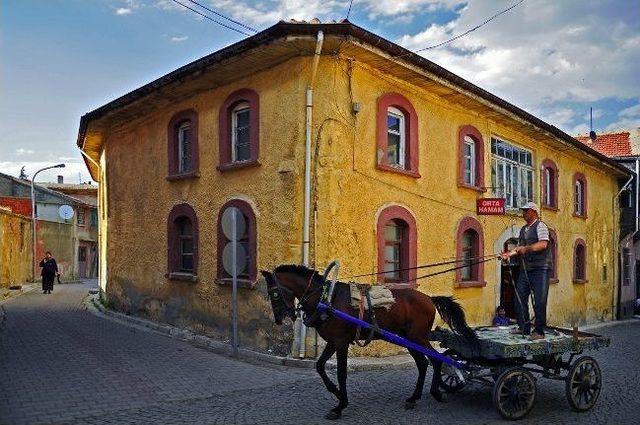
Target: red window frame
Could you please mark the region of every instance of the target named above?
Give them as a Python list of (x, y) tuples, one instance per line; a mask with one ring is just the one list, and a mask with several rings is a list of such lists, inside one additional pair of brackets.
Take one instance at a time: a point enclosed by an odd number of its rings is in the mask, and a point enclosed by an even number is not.
[[(477, 236), (474, 241), (474, 245), (475, 258), (484, 255), (484, 239), (482, 226), (479, 221), (472, 217), (467, 216), (462, 219), (458, 225), (456, 240), (456, 258), (460, 259), (464, 256), (463, 236), (468, 231), (473, 231)], [(471, 280), (462, 280), (462, 269), (457, 269), (455, 277), (457, 286), (462, 288), (467, 287), (482, 287), (487, 285), (484, 279), (484, 263), (472, 264)]]
[[(384, 273), (386, 239), (385, 238), (385, 228), (389, 222), (394, 221), (404, 226), (401, 244), (401, 256), (400, 260), (401, 268), (411, 268), (416, 266), (417, 262), (417, 231), (415, 218), (408, 210), (400, 206), (390, 206), (381, 211), (378, 217), (376, 230), (378, 250), (378, 273)], [(401, 279), (414, 285), (417, 286), (416, 281), (417, 271), (414, 269), (401, 272)], [(383, 283), (388, 282), (384, 274), (378, 274), (378, 282)]]
[(588, 282), (587, 275), (587, 254), (586, 243), (583, 239), (577, 238), (574, 244), (573, 255), (573, 283), (584, 283)]
[[(192, 280), (197, 276), (199, 253), (199, 242), (198, 221), (197, 216), (193, 208), (187, 203), (174, 205), (169, 215), (167, 221), (167, 242), (168, 275), (169, 279), (182, 280)], [(191, 222), (192, 230), (193, 252), (193, 272), (190, 273), (181, 271), (182, 267), (181, 258), (180, 254), (181, 250), (180, 244), (181, 240), (178, 230), (177, 221), (182, 218), (186, 218)]]
[[(464, 125), (459, 128), (458, 135), (458, 186), (468, 188), (479, 191), (485, 191), (484, 172), (484, 141), (480, 132), (474, 126), (468, 125)], [(465, 182), (465, 166), (464, 155), (465, 137), (469, 136), (474, 141), (475, 157), (475, 185), (470, 185)]]
[[(226, 99), (222, 105), (219, 112), (219, 164), (217, 168), (220, 172), (239, 168), (244, 168), (259, 165), (258, 159), (259, 157), (260, 114), (259, 95), (255, 90), (244, 88), (231, 93)], [(250, 114), (249, 124), (250, 126), (250, 154), (248, 160), (233, 162), (231, 148), (232, 150), (232, 113), (236, 105), (245, 102), (249, 104)]]
[(222, 216), (225, 210), (230, 207), (236, 207), (241, 211), (245, 218), (247, 226), (248, 264), (248, 280), (253, 283), (257, 278), (257, 226), (256, 217), (253, 209), (250, 204), (245, 201), (237, 199), (233, 199), (225, 203), (219, 210), (217, 228), (217, 278), (221, 280), (232, 278), (224, 269), (222, 258), (225, 245), (228, 241), (222, 229)]
[[(408, 99), (397, 93), (387, 93), (379, 97), (377, 105), (377, 148), (376, 152), (377, 158), (376, 163), (378, 169), (420, 178), (419, 169), (418, 117), (414, 107)], [(388, 163), (387, 149), (388, 139), (387, 114), (390, 107), (396, 108), (402, 112), (404, 116), (405, 128), (405, 168), (394, 167)]]
[[(199, 177), (199, 153), (198, 130), (198, 114), (193, 108), (175, 113), (169, 122), (167, 131), (168, 135), (168, 173), (167, 180), (176, 180), (195, 177)], [(189, 121), (191, 125), (192, 139), (192, 152), (191, 169), (186, 172), (179, 172), (179, 128), (185, 121)]]
[[(541, 185), (540, 191), (541, 195), (541, 206), (546, 209), (554, 211), (558, 211), (558, 181), (559, 173), (556, 164), (552, 160), (547, 158), (541, 162), (541, 177), (540, 179)], [(547, 170), (549, 170), (552, 177), (552, 181), (550, 186), (551, 192), (551, 203), (547, 203)]]
[[(576, 172), (573, 177), (573, 183), (572, 187), (573, 197), (573, 207), (572, 205), (573, 212), (573, 216), (586, 219), (588, 212), (587, 210), (588, 206), (588, 187), (586, 178), (584, 174), (580, 172)], [(581, 207), (582, 210), (580, 214), (577, 213), (575, 207), (576, 202), (575, 193), (575, 186), (577, 181), (580, 181), (582, 184), (582, 200)]]

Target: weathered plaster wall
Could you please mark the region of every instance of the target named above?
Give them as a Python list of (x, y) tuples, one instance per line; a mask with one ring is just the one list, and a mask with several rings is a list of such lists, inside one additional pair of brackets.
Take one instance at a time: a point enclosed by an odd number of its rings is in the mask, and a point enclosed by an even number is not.
[[(73, 224), (62, 223), (49, 221), (37, 220), (37, 237), (36, 260), (38, 264), (44, 257), (46, 252), (50, 251), (56, 260), (61, 275), (61, 281), (66, 281), (75, 279), (76, 275), (76, 258), (77, 252), (76, 247), (77, 241)], [(40, 273), (39, 267), (36, 278), (39, 279)]]
[[(553, 158), (559, 169), (559, 212), (543, 210), (542, 217), (558, 234), (559, 282), (550, 288), (548, 322), (553, 325), (581, 324), (611, 319), (613, 290), (615, 285), (614, 228), (617, 218), (612, 209), (612, 199), (617, 190), (616, 178), (603, 169), (587, 165), (584, 155), (574, 150), (551, 148), (551, 140), (542, 143), (525, 135), (514, 126), (507, 126), (475, 113), (426, 91), (361, 65), (331, 58), (323, 58), (318, 75), (315, 133), (318, 141), (316, 200), (318, 213), (317, 264), (322, 267), (337, 257), (342, 263), (343, 276), (377, 271), (376, 237), (375, 233), (377, 213), (390, 204), (402, 205), (415, 216), (418, 230), (418, 264), (440, 261), (455, 256), (457, 225), (464, 216), (476, 217), (484, 228), (484, 254), (497, 252), (512, 230), (516, 235), (523, 221), (517, 213), (504, 216), (476, 216), (475, 208), (476, 198), (490, 195), (457, 186), (457, 150), (458, 130), (461, 125), (474, 125), (483, 135), (485, 146), (485, 183), (490, 187), (490, 136), (495, 135), (532, 150), (535, 166), (534, 201), (540, 204), (539, 165), (546, 157)], [(376, 170), (376, 108), (378, 96), (388, 92), (397, 92), (408, 98), (416, 109), (419, 121), (419, 171), (422, 177), (417, 178)], [(499, 298), (499, 266), (491, 262), (485, 265), (486, 287), (456, 288), (454, 272), (421, 281), (418, 289), (433, 295), (452, 294), (462, 302), (470, 322), (476, 325), (489, 324)], [(588, 181), (588, 219), (572, 217), (573, 188), (572, 175), (578, 171), (584, 173)], [(571, 277), (573, 244), (578, 237), (587, 241), (587, 284), (574, 284)], [(351, 114), (351, 101), (359, 102), (362, 108), (358, 114)], [(602, 278), (606, 266), (607, 279)]]
[(6, 288), (12, 285), (26, 282), (31, 279), (32, 237), (31, 219), (0, 209), (0, 287)]
[[(230, 288), (216, 285), (216, 226), (220, 207), (232, 198), (244, 199), (253, 206), (257, 221), (258, 269), (269, 268), (281, 263), (300, 262), (302, 187), (301, 149), (304, 138), (304, 87), (299, 80), (303, 60), (292, 60), (275, 68), (225, 86), (202, 93), (186, 101), (179, 102), (113, 131), (107, 138), (104, 160), (107, 184), (101, 184), (101, 216), (105, 218), (101, 246), (106, 254), (106, 264), (101, 270), (108, 300), (123, 310), (179, 325), (189, 326), (227, 340), (230, 334)], [(260, 166), (223, 172), (218, 171), (218, 110), (229, 94), (240, 88), (252, 88), (260, 95)], [(197, 284), (167, 280), (166, 220), (173, 206), (183, 202), (189, 203), (198, 215), (200, 248)], [(290, 349), (290, 330), (275, 327), (264, 287), (260, 284), (258, 290), (241, 289), (239, 295), (240, 345), (286, 352)], [(188, 180), (167, 181), (167, 124), (175, 113), (191, 107), (198, 112), (199, 136), (200, 177)]]

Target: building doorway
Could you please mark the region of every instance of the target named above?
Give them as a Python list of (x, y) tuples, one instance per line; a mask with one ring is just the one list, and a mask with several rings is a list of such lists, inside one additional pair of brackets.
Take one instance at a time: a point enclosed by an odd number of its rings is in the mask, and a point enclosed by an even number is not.
[[(500, 282), (500, 303), (505, 309), (507, 317), (516, 318), (515, 305), (516, 299), (515, 288), (514, 286), (517, 281), (519, 272), (519, 263), (513, 258), (511, 258), (508, 263), (503, 261), (501, 265)], [(517, 239), (513, 238), (509, 238), (503, 245), (503, 252), (510, 251), (514, 249), (517, 245)]]

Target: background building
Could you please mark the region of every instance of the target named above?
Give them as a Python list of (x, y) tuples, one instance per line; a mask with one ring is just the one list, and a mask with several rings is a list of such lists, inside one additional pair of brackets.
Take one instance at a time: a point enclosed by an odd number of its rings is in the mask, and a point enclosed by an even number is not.
[[(613, 319), (616, 306), (618, 208), (612, 203), (622, 183), (630, 177), (629, 170), (547, 123), (417, 55), (350, 23), (282, 23), (194, 62), (89, 113), (81, 118), (78, 145), (92, 158), (86, 161), (93, 178), (100, 181), (101, 260), (100, 279), (105, 296), (120, 309), (228, 338), (230, 326), (229, 275), (222, 260), (228, 242), (219, 222), (227, 207), (239, 207), (247, 224), (238, 265), (246, 291), (240, 293), (241, 345), (287, 352), (287, 332), (273, 327), (270, 307), (258, 279), (257, 270), (285, 263), (301, 263), (308, 255), (311, 266), (321, 269), (334, 259), (342, 261), (341, 275), (382, 272), (456, 257), (467, 259), (463, 270), (420, 281), (415, 271), (380, 274), (381, 281), (409, 281), (428, 294), (453, 294), (463, 303), (472, 324), (488, 324), (498, 303), (513, 307), (511, 275), (520, 265), (503, 266), (497, 261), (472, 265), (474, 258), (495, 254), (512, 245), (523, 223), (518, 207), (527, 201), (539, 202), (552, 234), (553, 269), (548, 322), (553, 325), (581, 324)], [(477, 215), (476, 201), (488, 197), (506, 198), (506, 215)], [(369, 353), (391, 350), (381, 343), (368, 346)], [(310, 192), (305, 192), (305, 166), (311, 175)], [(305, 142), (310, 145), (311, 162), (305, 163)], [(303, 229), (309, 217), (309, 240)], [(294, 354), (309, 347), (294, 345)], [(312, 107), (306, 103), (313, 88)], [(305, 199), (311, 204), (306, 216)]]
[[(83, 199), (50, 189), (38, 183), (35, 187), (37, 226), (36, 262), (43, 258), (46, 251), (51, 251), (56, 259), (62, 275), (61, 280), (66, 281), (87, 277), (96, 277), (98, 257), (97, 250), (97, 204), (96, 199), (97, 187), (88, 185), (91, 189), (82, 192)], [(33, 239), (31, 218), (32, 212), (30, 189), (31, 182), (8, 175), (0, 173), (0, 205), (6, 218), (1, 230), (5, 238), (3, 256), (8, 256), (2, 267), (6, 270), (5, 274), (7, 280), (0, 283), (4, 286), (25, 281), (23, 274), (12, 271), (23, 270), (25, 262), (31, 264)], [(68, 220), (63, 219), (58, 212), (61, 205), (70, 205), (74, 210), (74, 216)], [(23, 230), (16, 232), (17, 221)], [(12, 213), (11, 217), (12, 224), (9, 224), (8, 212)], [(23, 237), (28, 232), (28, 238)]]
[(640, 218), (638, 214), (640, 205), (640, 182), (638, 178), (640, 171), (640, 127), (611, 133), (605, 133), (598, 135), (594, 141), (587, 135), (575, 137), (590, 147), (613, 159), (633, 172), (632, 180), (619, 197), (620, 217), (620, 243), (619, 254), (620, 274), (618, 296), (618, 309), (617, 314), (619, 319), (629, 318), (635, 313), (640, 313), (635, 306), (636, 299), (640, 298), (640, 236), (639, 232)]

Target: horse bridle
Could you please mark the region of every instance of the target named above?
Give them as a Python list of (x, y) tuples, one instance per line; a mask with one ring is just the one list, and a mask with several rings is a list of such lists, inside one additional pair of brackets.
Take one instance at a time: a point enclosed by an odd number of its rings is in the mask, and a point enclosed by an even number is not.
[(291, 318), (294, 322), (299, 312), (303, 311), (303, 306), (308, 302), (308, 298), (315, 292), (311, 290), (314, 276), (314, 273), (311, 274), (306, 288), (303, 294), (299, 299), (298, 306), (289, 305), (286, 301), (283, 293), (285, 293), (293, 298), (296, 298), (293, 291), (281, 285), (275, 273), (271, 273), (273, 280), (273, 285), (268, 285), (268, 293), (272, 303), (272, 307), (274, 311), (274, 316), (277, 320), (281, 317), (283, 318), (287, 316)]

